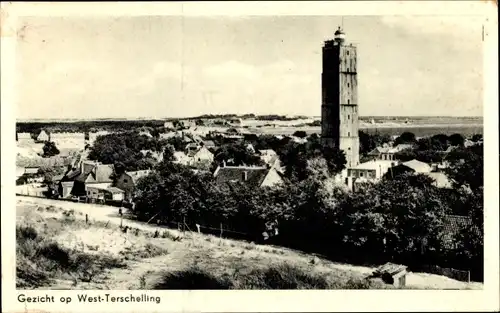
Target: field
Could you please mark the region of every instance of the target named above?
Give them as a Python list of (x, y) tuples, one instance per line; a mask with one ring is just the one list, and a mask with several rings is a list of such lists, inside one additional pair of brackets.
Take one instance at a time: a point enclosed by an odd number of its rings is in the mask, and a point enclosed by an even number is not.
[[(412, 132), (418, 137), (431, 136), (437, 134), (443, 134), (450, 135), (455, 133), (459, 133), (467, 137), (476, 134), (483, 134), (483, 125), (439, 125), (441, 126), (433, 125), (415, 125), (405, 126), (399, 125), (401, 126), (391, 126), (377, 127), (361, 126), (360, 130), (373, 134), (374, 133), (387, 134), (391, 136), (398, 135), (404, 132)], [(302, 130), (309, 134), (315, 133), (319, 134), (321, 130), (320, 127), (310, 127), (307, 126), (303, 127), (263, 127), (255, 129), (255, 133), (279, 135), (291, 135), (298, 130)]]
[[(121, 221), (117, 214), (117, 209), (110, 207), (26, 197), (17, 197), (17, 240), (16, 259), (18, 288), (29, 289), (246, 289), (391, 289), (379, 280), (364, 279), (372, 272), (373, 268), (331, 262), (322, 258), (283, 248), (215, 237), (191, 232), (181, 233), (176, 230), (162, 228), (126, 219)], [(407, 289), (481, 289), (483, 284), (459, 282), (442, 276), (420, 273), (409, 273), (407, 277)], [(125, 233), (119, 226), (121, 222), (130, 228)], [(88, 213), (88, 224), (84, 219)]]

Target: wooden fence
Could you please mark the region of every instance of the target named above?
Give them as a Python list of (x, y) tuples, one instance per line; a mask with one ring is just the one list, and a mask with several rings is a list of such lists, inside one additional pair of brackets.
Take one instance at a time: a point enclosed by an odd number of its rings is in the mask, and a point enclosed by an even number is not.
[(470, 271), (454, 269), (452, 268), (444, 268), (434, 265), (424, 266), (424, 271), (434, 274), (441, 275), (454, 279), (465, 282), (470, 282)]

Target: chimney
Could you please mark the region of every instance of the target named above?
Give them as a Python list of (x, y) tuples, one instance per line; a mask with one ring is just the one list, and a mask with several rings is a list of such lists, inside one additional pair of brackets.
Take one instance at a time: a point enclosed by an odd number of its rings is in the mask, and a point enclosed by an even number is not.
[(243, 181), (247, 181), (248, 177), (248, 172), (247, 171), (243, 171), (242, 176), (243, 174)]

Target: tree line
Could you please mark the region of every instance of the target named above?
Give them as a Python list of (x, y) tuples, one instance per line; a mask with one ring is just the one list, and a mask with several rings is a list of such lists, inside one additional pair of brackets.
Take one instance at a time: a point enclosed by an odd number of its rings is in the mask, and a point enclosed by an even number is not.
[[(456, 196), (452, 202), (448, 191), (436, 187), (428, 176), (408, 174), (387, 178), (376, 184), (369, 184), (354, 192), (347, 192), (335, 182), (332, 176), (344, 169), (345, 161), (341, 153), (324, 151), (315, 146), (314, 138), (306, 144), (298, 145), (292, 142), (283, 143), (281, 152), (284, 156), (285, 166), (284, 184), (279, 187), (258, 188), (238, 183), (227, 185), (216, 185), (210, 173), (196, 174), (188, 168), (166, 161), (159, 163), (152, 174), (138, 181), (135, 214), (140, 221), (154, 219), (161, 223), (186, 222), (194, 228), (195, 223), (216, 228), (222, 223), (225, 228), (246, 234), (245, 239), (258, 241), (270, 220), (279, 224), (279, 235), (273, 238), (273, 243), (322, 254), (331, 258), (353, 263), (378, 263), (388, 261), (405, 263), (417, 270), (420, 264), (432, 264), (472, 270), (474, 279), (482, 280), (483, 218), (483, 190), (482, 171), (483, 153), (481, 145), (456, 150), (449, 157), (450, 167), (447, 172), (456, 187)], [(446, 215), (456, 214), (456, 205), (461, 205), (472, 222), (450, 239), (445, 228)]]

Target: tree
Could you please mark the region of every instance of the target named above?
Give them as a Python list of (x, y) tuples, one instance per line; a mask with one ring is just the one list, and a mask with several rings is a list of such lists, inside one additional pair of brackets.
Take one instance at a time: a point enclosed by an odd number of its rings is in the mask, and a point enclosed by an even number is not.
[(483, 153), (483, 144), (478, 144), (467, 148), (459, 148), (455, 149), (448, 154), (445, 160), (449, 162), (450, 166), (446, 170), (446, 172), (451, 179), (456, 188), (468, 187), (473, 191), (477, 190), (484, 185), (484, 177), (483, 170), (484, 166)]
[(416, 142), (416, 138), (414, 133), (408, 132), (403, 132), (399, 137), (398, 136), (394, 142), (394, 145), (403, 144), (411, 144)]
[(391, 140), (389, 135), (385, 134), (375, 133), (376, 134), (371, 134), (363, 131), (359, 131), (360, 150), (360, 154), (363, 155), (370, 152), (371, 151), (375, 148), (381, 146), (385, 143), (387, 143)]
[(339, 211), (342, 215), (342, 231), (345, 235), (344, 242), (352, 247), (366, 251), (371, 251), (379, 253), (385, 249), (388, 258), (411, 260), (420, 256), (421, 246), (425, 240), (430, 247), (436, 247), (441, 232), (443, 220), (447, 207), (441, 200), (439, 189), (432, 185), (432, 179), (424, 175), (402, 174), (397, 176), (392, 180), (384, 180), (380, 183), (350, 194), (339, 204)]
[(59, 154), (60, 152), (58, 148), (56, 146), (54, 142), (48, 141), (44, 143), (43, 150), (43, 157), (51, 157)]
[(464, 144), (465, 138), (460, 134), (456, 133), (449, 136), (448, 139), (451, 145), (454, 146), (463, 146)]
[(483, 207), (484, 193), (483, 188), (479, 187), (475, 192), (463, 192), (464, 196), (463, 198), (464, 206), (469, 209), (467, 216), (469, 217), (471, 222), (467, 224), (467, 226), (459, 232), (455, 239), (458, 247), (457, 248), (458, 254), (466, 261), (469, 268), (473, 269), (474, 272), (483, 273), (484, 251), (484, 211)]
[(97, 160), (105, 164), (118, 164), (123, 165), (124, 170), (131, 171), (149, 169), (153, 167), (156, 161), (153, 157), (145, 155), (141, 152), (142, 150), (161, 151), (162, 146), (166, 144), (166, 141), (139, 135), (139, 132), (131, 131), (133, 132), (114, 133), (98, 137), (89, 151), (88, 159)]
[(394, 154), (395, 159), (399, 160), (403, 162), (409, 161), (415, 159), (416, 157), (416, 153), (411, 149), (405, 149), (400, 151), (399, 151)]
[(477, 143), (478, 142), (483, 140), (483, 135), (481, 134), (474, 134), (472, 137), (471, 141), (472, 139), (472, 141)]
[(293, 135), (294, 136), (299, 138), (303, 138), (307, 137), (307, 133), (304, 131), (298, 130), (294, 132)]
[(260, 158), (260, 157), (251, 152), (247, 149), (245, 144), (241, 142), (242, 143), (231, 143), (222, 145), (216, 152), (214, 158), (214, 163), (215, 167), (220, 164), (224, 161), (227, 162), (231, 161), (231, 165), (239, 166), (242, 165), (262, 165), (263, 163)]

